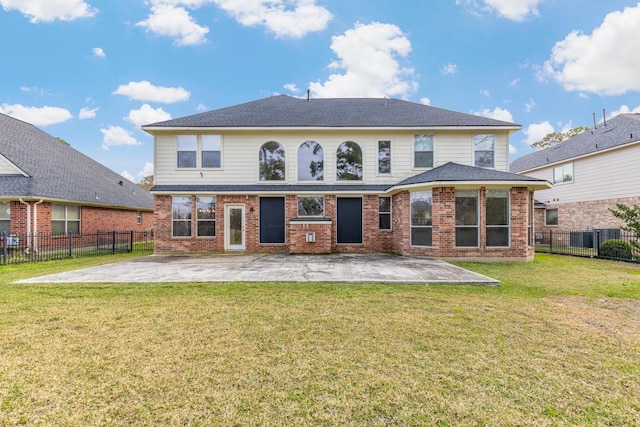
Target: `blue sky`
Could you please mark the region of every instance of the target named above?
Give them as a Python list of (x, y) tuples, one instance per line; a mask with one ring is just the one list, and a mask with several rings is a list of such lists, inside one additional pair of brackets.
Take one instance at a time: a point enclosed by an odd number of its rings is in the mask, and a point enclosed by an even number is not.
[(142, 124), (193, 114), (279, 94), (305, 96), (308, 88), (314, 97), (393, 97), (522, 124), (523, 128), (511, 137), (512, 159), (533, 151), (529, 145), (548, 133), (578, 126), (593, 126), (593, 112), (601, 122), (604, 108), (608, 117), (640, 109), (640, 1), (547, 0), (56, 0), (0, 0), (0, 29), (2, 65), (0, 69), (0, 111), (33, 124), (135, 182), (153, 172), (153, 138), (140, 130)]

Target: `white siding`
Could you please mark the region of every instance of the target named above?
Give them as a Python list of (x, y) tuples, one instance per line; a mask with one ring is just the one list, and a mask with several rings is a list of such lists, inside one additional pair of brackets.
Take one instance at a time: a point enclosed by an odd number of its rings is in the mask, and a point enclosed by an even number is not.
[[(413, 169), (413, 135), (419, 133), (435, 134), (434, 166), (439, 166), (451, 161), (466, 165), (473, 165), (474, 160), (473, 145), (473, 134), (492, 132), (430, 131), (351, 131), (347, 130), (283, 131), (262, 130), (258, 131), (226, 131), (222, 133), (222, 166), (220, 170), (204, 169), (177, 169), (176, 135), (171, 133), (158, 133), (155, 138), (155, 185), (260, 184), (258, 176), (258, 155), (260, 146), (266, 142), (272, 140), (279, 142), (286, 148), (286, 184), (297, 184), (297, 154), (299, 146), (305, 141), (312, 140), (321, 144), (324, 150), (324, 184), (336, 184), (335, 158), (338, 146), (345, 141), (353, 141), (359, 144), (363, 152), (363, 182), (369, 184), (385, 184), (394, 183), (415, 175), (426, 169)], [(377, 168), (378, 140), (390, 140), (392, 156), (392, 175), (378, 175)], [(496, 133), (495, 154), (495, 169), (506, 171), (508, 166), (508, 133)]]

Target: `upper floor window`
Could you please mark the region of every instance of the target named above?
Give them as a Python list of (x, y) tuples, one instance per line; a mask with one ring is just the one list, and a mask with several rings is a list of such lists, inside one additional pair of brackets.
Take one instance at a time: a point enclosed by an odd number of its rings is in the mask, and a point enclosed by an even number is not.
[(478, 247), (479, 236), (478, 219), (478, 190), (456, 190), (455, 197), (455, 212), (456, 234), (455, 239), (457, 247)]
[(494, 167), (494, 145), (495, 139), (494, 135), (490, 134), (484, 134), (482, 135), (475, 135), (474, 138), (475, 166), (479, 167), (488, 168)]
[(204, 135), (177, 135), (177, 168), (221, 168), (221, 160), (222, 142), (221, 135), (215, 135), (208, 134)]
[(4, 232), (7, 236), (10, 231), (10, 216), (11, 211), (10, 206), (10, 202), (0, 202), (0, 236)]
[(414, 168), (429, 168), (433, 167), (434, 161), (434, 135), (421, 134), (417, 135), (414, 135)]
[(320, 217), (324, 216), (324, 197), (320, 196), (318, 197), (311, 196), (307, 197), (298, 197), (297, 203), (298, 205), (298, 217), (305, 217), (309, 216), (316, 217)]
[(269, 141), (262, 145), (259, 152), (259, 181), (285, 181), (285, 151), (283, 146), (279, 143), (275, 141)]
[(378, 143), (378, 174), (391, 174), (391, 141), (387, 140), (379, 140)]
[(80, 206), (61, 205), (53, 204), (52, 207), (52, 220), (51, 224), (52, 234), (60, 235), (73, 234), (80, 234), (80, 227), (81, 211)]
[(190, 237), (192, 234), (191, 230), (192, 208), (192, 204), (191, 197), (177, 196), (172, 198), (172, 237)]
[(344, 142), (338, 147), (336, 157), (336, 172), (337, 180), (363, 180), (363, 174), (362, 151), (358, 144), (352, 141)]
[(569, 163), (562, 166), (556, 167), (554, 169), (554, 176), (553, 180), (554, 184), (563, 183), (573, 182), (573, 164)]
[(306, 141), (298, 148), (298, 181), (320, 181), (324, 180), (324, 154), (322, 146), (318, 143), (314, 141)]
[(493, 190), (489, 189), (486, 195), (486, 247), (508, 247), (510, 243), (510, 220), (509, 215), (510, 207), (509, 190)]
[(432, 208), (433, 204), (432, 191), (410, 192), (410, 215), (411, 219), (410, 226), (410, 242), (411, 246), (432, 246)]

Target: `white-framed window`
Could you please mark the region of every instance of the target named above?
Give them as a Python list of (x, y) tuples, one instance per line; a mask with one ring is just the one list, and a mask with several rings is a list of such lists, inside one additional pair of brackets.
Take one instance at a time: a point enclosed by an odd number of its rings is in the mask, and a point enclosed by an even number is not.
[(81, 209), (80, 206), (64, 205), (52, 204), (52, 220), (51, 224), (52, 234), (57, 235), (80, 234)]
[(186, 134), (184, 135), (177, 135), (177, 167), (181, 169), (186, 168), (192, 168), (215, 169), (221, 168), (222, 139), (221, 135), (211, 134), (196, 135), (194, 134)]
[(196, 233), (197, 237), (216, 237), (216, 197), (212, 196), (208, 196), (206, 197), (196, 197)]
[(411, 246), (424, 246), (428, 247), (432, 246), (432, 208), (433, 204), (432, 191), (410, 192), (410, 215), (411, 219), (410, 228), (410, 242)]
[(382, 197), (382, 196), (378, 198), (379, 204), (379, 230), (392, 230), (392, 220), (391, 211), (392, 213), (391, 204), (391, 197)]
[(268, 141), (261, 146), (259, 152), (259, 181), (284, 181), (286, 177), (286, 173), (285, 150), (283, 145), (275, 141)]
[(553, 180), (554, 184), (568, 183), (573, 182), (573, 163), (569, 163), (564, 165), (556, 167), (553, 169), (554, 175)]
[(479, 199), (477, 190), (456, 190), (455, 197), (455, 212), (456, 234), (455, 239), (457, 247), (478, 247), (479, 239), (479, 214), (478, 203)]
[(10, 223), (11, 213), (10, 202), (0, 202), (0, 236), (3, 232), (8, 236), (10, 232)]
[(192, 233), (192, 198), (189, 196), (172, 196), (172, 237), (191, 237)]
[(413, 146), (414, 150), (414, 168), (432, 168), (434, 164), (434, 135), (426, 134), (418, 134), (414, 136), (414, 142)]
[(363, 179), (363, 162), (362, 149), (356, 142), (350, 141), (346, 141), (339, 145), (336, 154), (336, 177), (338, 181), (359, 181)]
[(391, 150), (391, 140), (378, 140), (378, 174), (383, 175), (388, 175), (392, 173)]
[(142, 221), (143, 215), (142, 211), (137, 211), (136, 214), (136, 223), (138, 224), (142, 224)]
[(474, 157), (475, 155), (474, 163), (476, 167), (490, 168), (494, 168), (495, 146), (495, 138), (493, 134), (474, 135)]
[(297, 164), (298, 168), (298, 181), (324, 181), (324, 151), (322, 146), (318, 143), (314, 141), (307, 141), (302, 143), (298, 149), (298, 160)]
[(556, 208), (552, 209), (546, 209), (545, 212), (545, 225), (550, 226), (557, 226), (559, 223), (559, 217), (558, 210), (559, 209)]
[(509, 190), (503, 189), (490, 189), (486, 191), (486, 247), (506, 247), (510, 246), (510, 199)]
[(324, 217), (324, 196), (299, 196), (297, 200), (298, 210), (298, 217)]

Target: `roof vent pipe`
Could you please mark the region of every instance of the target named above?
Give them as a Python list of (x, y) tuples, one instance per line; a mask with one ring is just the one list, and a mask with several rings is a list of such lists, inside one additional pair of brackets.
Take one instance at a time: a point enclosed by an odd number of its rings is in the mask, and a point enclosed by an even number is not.
[(594, 129), (597, 129), (596, 116), (595, 111), (593, 114)]
[(307, 89), (307, 102), (310, 102), (310, 89)]
[(605, 128), (607, 126), (606, 123), (606, 111), (603, 107), (603, 120)]

